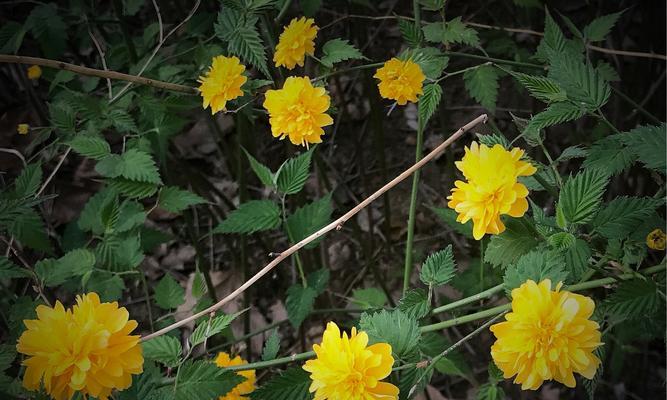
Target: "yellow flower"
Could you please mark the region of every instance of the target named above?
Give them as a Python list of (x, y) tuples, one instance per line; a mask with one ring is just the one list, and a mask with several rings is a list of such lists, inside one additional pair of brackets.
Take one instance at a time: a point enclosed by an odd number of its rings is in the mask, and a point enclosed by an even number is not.
[(267, 90), (265, 97), (264, 107), (269, 113), (271, 129), (273, 136), (283, 138), (288, 137), (293, 144), (306, 146), (310, 143), (321, 143), (321, 137), (324, 133), (322, 127), (333, 124), (333, 119), (326, 112), (330, 105), (330, 98), (326, 93), (325, 89), (320, 87), (313, 87), (308, 77), (289, 77), (285, 82), (283, 88), (279, 90)]
[(314, 55), (315, 48), (314, 41), (319, 29), (314, 23), (314, 19), (308, 19), (301, 17), (300, 19), (294, 18), (289, 25), (285, 27), (279, 38), (273, 59), (276, 67), (284, 66), (290, 70), (294, 68), (297, 63), (300, 67), (304, 65), (305, 55)]
[(28, 124), (22, 123), (24, 124), (20, 124), (17, 126), (17, 130), (18, 134), (25, 135), (29, 132), (30, 127), (29, 124)]
[(650, 249), (664, 251), (666, 248), (666, 244), (667, 238), (665, 232), (658, 228), (649, 233), (646, 238), (646, 244)]
[[(242, 376), (246, 379), (239, 384), (224, 396), (219, 397), (219, 400), (245, 400), (250, 398), (243, 395), (251, 394), (255, 389), (255, 370), (238, 371), (237, 374)], [(232, 359), (228, 353), (224, 352), (220, 352), (215, 361), (217, 366), (222, 367), (226, 367), (247, 364), (247, 361), (244, 360), (238, 355)]]
[(42, 74), (42, 71), (39, 65), (33, 65), (29, 67), (27, 71), (27, 75), (30, 80), (36, 80), (40, 78)]
[(380, 80), (379, 86), (380, 95), (384, 98), (394, 100), (400, 105), (404, 105), (409, 101), (414, 103), (418, 102), (417, 96), (423, 94), (422, 85), (425, 77), (419, 65), (410, 60), (402, 61), (396, 58), (393, 58), (385, 63), (384, 66), (378, 69), (374, 77)]
[(71, 309), (66, 310), (58, 300), (53, 308), (41, 305), (36, 308), (38, 320), (23, 320), (27, 328), (18, 340), (17, 351), (29, 357), (22, 362), (26, 369), (22, 384), (29, 390), (39, 390), (41, 380), (46, 391), (56, 400), (66, 400), (71, 398), (76, 390), (85, 396), (91, 396), (103, 400), (107, 400), (113, 389), (124, 390), (132, 384), (132, 374), (140, 374), (143, 369), (143, 356), (138, 336), (129, 335), (138, 325), (136, 321), (128, 319), (129, 315), (125, 308), (119, 308), (117, 303), (101, 303), (97, 293), (90, 293), (82, 296), (77, 296), (77, 304)]
[(505, 150), (499, 143), (490, 148), (483, 144), (479, 145), (474, 141), (470, 147), (465, 149), (465, 154), (462, 160), (455, 163), (468, 182), (456, 180), (447, 205), (458, 213), (457, 222), (464, 223), (473, 219), (473, 235), (476, 240), (480, 240), (485, 234), (499, 234), (506, 229), (499, 217), (505, 214), (515, 217), (522, 217), (529, 207), (526, 198), (529, 192), (523, 184), (517, 182), (518, 176), (530, 176), (536, 172), (536, 168), (529, 163), (520, 160), (524, 152), (518, 148), (514, 148), (510, 151)]
[(578, 373), (589, 379), (593, 378), (601, 361), (592, 352), (602, 344), (599, 326), (596, 322), (589, 320), (596, 306), (591, 298), (566, 291), (559, 291), (563, 283), (558, 284), (555, 290), (551, 290), (551, 281), (547, 279), (538, 284), (530, 279), (512, 291), (512, 311), (505, 316), (506, 321), (494, 325), (490, 328), (497, 339), (491, 348), (491, 354), (495, 364), (503, 371), (505, 379), (517, 375), (513, 382), (521, 384), (523, 390), (537, 390), (545, 380), (555, 380), (569, 387), (575, 387), (576, 383), (573, 373)]
[(342, 334), (335, 323), (329, 322), (323, 336), (321, 345), (314, 344), (313, 349), (316, 354), (316, 359), (307, 361), (303, 367), (305, 371), (309, 372), (312, 382), (309, 389), (310, 393), (315, 393), (314, 400), (350, 400), (361, 399), (368, 400), (379, 399), (394, 400), (398, 398), (399, 389), (392, 384), (380, 381), (388, 376), (391, 372), (394, 360), (391, 354), (392, 350), (390, 345), (386, 343), (378, 343), (367, 347), (369, 338), (365, 332), (359, 332), (353, 327), (349, 338), (346, 332)]
[(200, 76), (198, 80), (201, 84), (199, 88), (203, 101), (203, 108), (211, 107), (211, 113), (214, 114), (225, 109), (227, 101), (232, 100), (244, 94), (240, 87), (247, 81), (247, 77), (243, 75), (245, 68), (236, 57), (217, 56), (213, 58), (211, 66), (204, 76)]

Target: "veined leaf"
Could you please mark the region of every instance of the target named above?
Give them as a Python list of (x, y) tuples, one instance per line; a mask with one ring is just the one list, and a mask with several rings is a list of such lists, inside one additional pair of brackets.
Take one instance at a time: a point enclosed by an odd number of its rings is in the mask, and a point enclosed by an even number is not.
[(623, 11), (615, 13), (606, 15), (596, 18), (583, 29), (583, 33), (585, 37), (588, 41), (593, 42), (602, 41), (607, 35), (611, 30), (621, 15)]
[(564, 89), (567, 94), (568, 99), (590, 112), (597, 110), (607, 102), (610, 96), (611, 92), (610, 86), (601, 73), (589, 63), (585, 63), (569, 55), (562, 55), (553, 59), (549, 72), (549, 77), (555, 81)]
[(178, 365), (182, 350), (180, 342), (178, 338), (167, 335), (162, 335), (149, 340), (142, 344), (143, 356), (147, 359), (159, 362), (169, 367), (174, 367)]
[(256, 176), (260, 179), (261, 183), (268, 187), (273, 188), (275, 187), (275, 174), (267, 167), (255, 159), (250, 153), (243, 149), (249, 161), (251, 168), (255, 172)]
[(174, 309), (176, 308), (185, 302), (185, 291), (183, 287), (176, 282), (176, 280), (167, 273), (163, 277), (155, 288), (154, 298), (157, 305), (161, 308), (167, 310)]
[(663, 150), (667, 147), (667, 126), (664, 122), (656, 126), (640, 126), (632, 130), (625, 135), (621, 136), (621, 139), (631, 153), (647, 168), (652, 169), (664, 175), (667, 168), (667, 156)]
[[(330, 222), (332, 212), (331, 193), (321, 198), (296, 210), (293, 214), (288, 217), (286, 223), (286, 228), (289, 234), (290, 239), (293, 243), (297, 243), (318, 230)], [(321, 237), (305, 246), (305, 248), (314, 248), (321, 241)]]
[(296, 157), (291, 158), (283, 163), (276, 173), (276, 184), (279, 191), (285, 194), (294, 194), (299, 192), (303, 187), (308, 177), (309, 173), (312, 155), (315, 148), (314, 146), (304, 153)]
[(454, 276), (456, 267), (453, 256), (452, 247), (450, 243), (445, 249), (432, 254), (424, 261), (420, 273), (420, 278), (423, 283), (429, 286), (440, 286), (449, 282)]
[(6, 257), (4, 256), (0, 256), (0, 279), (8, 279), (30, 277), (31, 275), (30, 270), (20, 268), (17, 266)]
[(403, 19), (398, 20), (399, 29), (405, 42), (409, 47), (414, 48), (419, 47), (424, 38), (422, 30), (418, 27), (411, 21)]
[(192, 347), (196, 346), (202, 343), (207, 339), (221, 332), (230, 325), (230, 323), (246, 310), (240, 312), (228, 315), (221, 315), (209, 320), (207, 319), (202, 321), (194, 330), (189, 339)]
[(556, 253), (544, 251), (533, 251), (520, 257), (515, 265), (510, 266), (506, 268), (504, 278), (504, 285), (506, 293), (509, 295), (513, 289), (517, 288), (528, 280), (532, 280), (538, 283), (545, 279), (550, 279), (552, 284), (552, 288), (555, 288), (559, 282), (565, 282), (568, 277), (563, 258)]
[(620, 283), (618, 288), (604, 303), (608, 313), (621, 320), (630, 318), (635, 319), (654, 313), (658, 308), (660, 301), (656, 285), (652, 280), (635, 279)]
[(477, 68), (465, 72), (463, 77), (465, 86), (469, 93), (473, 97), (484, 107), (488, 109), (491, 113), (495, 112), (496, 103), (498, 91), (498, 80), (499, 76), (497, 71), (492, 65), (482, 65)]
[(566, 46), (566, 40), (562, 32), (546, 8), (545, 25), (544, 35), (536, 51), (535, 56), (538, 60), (546, 62), (556, 55), (562, 53)]
[(352, 59), (365, 59), (362, 53), (355, 47), (346, 40), (338, 38), (327, 41), (322, 48), (323, 55), (320, 60), (323, 65), (331, 69), (335, 63)]
[(277, 328), (272, 331), (272, 332), (266, 340), (263, 349), (261, 357), (262, 361), (267, 361), (275, 359), (279, 351), (280, 343), (281, 338), (278, 332)]
[(287, 291), (287, 298), (285, 304), (290, 322), (295, 328), (299, 327), (305, 318), (309, 315), (313, 308), (314, 301), (317, 296), (316, 290), (310, 286), (306, 287), (302, 286), (300, 282), (291, 286)]
[(359, 325), (360, 329), (366, 332), (369, 336), (371, 344), (382, 342), (391, 344), (393, 355), (398, 359), (402, 359), (415, 351), (419, 343), (421, 336), (416, 319), (410, 317), (401, 311), (397, 310), (389, 311), (383, 310), (372, 314), (366, 313), (362, 314)]
[(506, 231), (498, 235), (492, 235), (485, 253), (484, 261), (496, 266), (500, 266), (505, 267), (516, 262), (519, 258), (537, 246), (538, 240), (533, 226), (527, 221), (523, 219), (515, 219), (513, 218), (506, 221)]
[(539, 131), (547, 127), (575, 120), (585, 115), (585, 110), (574, 104), (569, 102), (558, 102), (550, 105), (543, 111), (531, 118), (523, 131), (524, 135), (537, 136)]
[(530, 93), (534, 97), (546, 103), (559, 102), (564, 101), (567, 99), (565, 91), (557, 83), (546, 77), (530, 75), (513, 71), (509, 71), (511, 75), (517, 79)]
[(99, 161), (111, 154), (111, 150), (107, 141), (102, 138), (97, 136), (79, 134), (67, 143), (73, 148), (73, 150), (82, 155)]
[(398, 309), (403, 312), (411, 318), (418, 320), (429, 314), (430, 310), (430, 305), (428, 301), (428, 296), (426, 291), (422, 289), (411, 289), (405, 293), (405, 295), (399, 300)]
[(135, 181), (157, 184), (161, 184), (162, 182), (159, 175), (159, 172), (152, 157), (148, 153), (135, 149), (130, 149), (121, 156), (123, 164), (121, 175), (125, 178)]
[(20, 175), (16, 179), (14, 183), (14, 194), (16, 198), (23, 198), (33, 196), (39, 188), (42, 180), (42, 169), (40, 163), (33, 163), (28, 165), (22, 170)]
[(418, 106), (419, 116), (422, 122), (421, 123), (425, 126), (428, 121), (437, 109), (440, 102), (443, 91), (441, 86), (437, 83), (432, 83), (424, 86), (422, 94), (419, 99)]
[(243, 376), (219, 367), (213, 363), (206, 361), (192, 361), (188, 360), (179, 367), (179, 380), (174, 392), (175, 399), (202, 400), (209, 400), (224, 396), (239, 384), (246, 380)]
[(381, 290), (377, 288), (371, 287), (369, 288), (359, 289), (355, 289), (352, 294), (352, 303), (357, 306), (366, 309), (382, 308), (387, 302), (387, 297), (385, 293)]
[(260, 387), (254, 391), (251, 395), (252, 400), (309, 400), (313, 398), (308, 389), (311, 383), (310, 375), (300, 367), (293, 367), (280, 374), (273, 377)]
[(583, 164), (584, 169), (596, 170), (607, 174), (611, 176), (616, 175), (632, 165), (636, 158), (633, 152), (624, 146), (623, 141), (623, 136), (628, 134), (617, 134), (608, 136), (593, 143)]
[(657, 207), (665, 202), (661, 199), (642, 197), (644, 198), (620, 196), (614, 199), (598, 212), (592, 222), (594, 229), (608, 239), (622, 239), (626, 237), (636, 229), (636, 227), (652, 214)]
[(156, 184), (148, 182), (140, 182), (120, 177), (108, 180), (109, 187), (130, 198), (141, 199), (152, 196), (156, 193), (158, 188)]
[(274, 202), (267, 200), (252, 200), (240, 205), (238, 209), (228, 214), (227, 218), (218, 225), (213, 231), (213, 233), (233, 233), (250, 234), (255, 232), (273, 229), (278, 227), (280, 223), (280, 210)]
[(193, 205), (205, 203), (208, 202), (198, 195), (189, 191), (180, 189), (173, 186), (167, 186), (160, 191), (158, 204), (162, 208), (173, 213), (178, 213)]
[(254, 25), (237, 26), (235, 34), (231, 36), (228, 47), (230, 53), (238, 56), (244, 61), (254, 66), (267, 77), (271, 76), (268, 70), (267, 63), (267, 59), (263, 43), (256, 28)]
[(447, 22), (438, 22), (426, 24), (422, 29), (426, 40), (435, 43), (442, 43), (446, 45), (453, 43), (463, 44), (475, 47), (479, 47), (479, 38), (476, 31), (462, 22), (461, 17), (457, 17)]
[(588, 222), (592, 219), (599, 205), (608, 182), (608, 177), (604, 174), (597, 171), (584, 171), (568, 179), (563, 188), (560, 194), (557, 209), (561, 211), (563, 216), (568, 223), (573, 224), (580, 224)]
[[(473, 231), (472, 221), (468, 221), (467, 223), (463, 224), (457, 221), (457, 213), (453, 210), (448, 208), (432, 207), (431, 206), (431, 210), (447, 225), (452, 228), (457, 232), (462, 235), (469, 238), (473, 238), (472, 229)], [(488, 134), (483, 136), (489, 136)]]

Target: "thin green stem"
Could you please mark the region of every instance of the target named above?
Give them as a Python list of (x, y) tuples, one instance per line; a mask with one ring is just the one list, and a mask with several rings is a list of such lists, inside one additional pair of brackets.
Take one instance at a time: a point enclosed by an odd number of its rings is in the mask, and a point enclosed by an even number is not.
[(377, 63), (373, 63), (361, 65), (356, 66), (344, 69), (332, 71), (330, 72), (314, 78), (310, 81), (316, 81), (325, 79), (335, 75), (355, 71), (376, 68), (385, 64), (382, 61)]
[(436, 314), (451, 310), (456, 308), (488, 298), (499, 292), (503, 291), (504, 285), (500, 284), (477, 294), (464, 298), (442, 306), (435, 308), (431, 311), (431, 314)]
[[(404, 267), (403, 292), (405, 294), (409, 288), (412, 269), (414, 233), (417, 201), (418, 187), (420, 175), (420, 171), (418, 169), (413, 175), (408, 220), (408, 225)], [(421, 161), (423, 150), (423, 137), (424, 125), (418, 112), (418, 121), (417, 140), (415, 154), (415, 162)]]
[(540, 139), (539, 143), (542, 150), (547, 159), (552, 170), (558, 183), (560, 189), (564, 185), (561, 177), (551, 156), (543, 142)]
[(309, 359), (315, 356), (314, 351), (304, 352), (305, 353), (294, 354), (290, 356), (279, 358), (272, 360), (252, 363), (235, 366), (231, 366), (224, 369), (234, 371), (253, 370), (267, 368), (281, 365), (293, 362), (298, 361)]
[(433, 324), (420, 327), (420, 331), (423, 333), (435, 331), (466, 323), (496, 315), (508, 310), (511, 308), (511, 304), (508, 303), (501, 305), (495, 307), (459, 317)]
[(485, 264), (484, 260), (486, 243), (486, 237), (482, 237), (480, 241), (480, 254), (479, 259), (480, 257), (480, 277), (479, 275), (480, 283), (480, 291), (484, 291), (484, 274)]
[(620, 134), (621, 132), (605, 117), (601, 110), (598, 110), (598, 112), (593, 114), (591, 114), (595, 116), (603, 122), (616, 134)]
[[(283, 224), (285, 226), (290, 244), (292, 241), (292, 235), (290, 231), (286, 216), (286, 204), (285, 206), (286, 195), (283, 195), (281, 198), (282, 216)], [(296, 262), (297, 267), (299, 272), (303, 287), (307, 287), (307, 280), (304, 271), (302, 263), (298, 253), (295, 253), (294, 255)]]
[(283, 5), (279, 12), (279, 13), (274, 20), (275, 23), (279, 23), (280, 21), (284, 16), (288, 10), (291, 4), (292, 0), (286, 0)]
[(419, 0), (413, 0), (413, 10), (414, 18), (415, 28), (418, 32), (422, 30), (421, 23), (421, 12)]
[(501, 59), (479, 55), (465, 53), (452, 51), (444, 51), (443, 54), (449, 56), (454, 56), (475, 59), (489, 61), (497, 64), (510, 65), (519, 67), (523, 67), (543, 70), (547, 68), (543, 65), (538, 64), (521, 62), (510, 60)]

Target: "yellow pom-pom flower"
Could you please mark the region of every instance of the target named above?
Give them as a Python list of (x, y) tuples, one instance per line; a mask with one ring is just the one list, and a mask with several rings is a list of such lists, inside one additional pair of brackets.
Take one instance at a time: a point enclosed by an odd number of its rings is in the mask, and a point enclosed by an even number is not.
[(40, 78), (42, 74), (42, 71), (40, 66), (36, 65), (31, 65), (27, 70), (27, 75), (30, 80), (36, 80)]
[(525, 186), (517, 181), (518, 176), (530, 176), (536, 172), (536, 168), (529, 163), (521, 160), (524, 152), (517, 147), (508, 152), (499, 143), (490, 148), (483, 144), (479, 145), (474, 141), (470, 147), (465, 149), (465, 154), (462, 160), (455, 163), (457, 167), (463, 174), (467, 182), (457, 180), (449, 198), (448, 206), (458, 212), (457, 221), (463, 223), (473, 219), (473, 235), (476, 240), (480, 240), (485, 234), (498, 234), (504, 231), (505, 227), (499, 216), (506, 214), (515, 217), (522, 217), (528, 208), (527, 196), (529, 191)]
[(369, 336), (364, 332), (357, 332), (353, 326), (350, 337), (346, 332), (342, 334), (335, 323), (329, 322), (323, 336), (322, 343), (312, 346), (317, 358), (305, 362), (303, 369), (309, 373), (312, 381), (309, 391), (315, 393), (314, 400), (364, 399), (368, 400), (379, 399), (394, 400), (398, 398), (399, 389), (392, 384), (380, 381), (388, 376), (391, 372), (394, 361), (391, 346), (386, 343), (379, 343), (368, 346)]
[[(224, 396), (219, 397), (219, 400), (247, 400), (249, 397), (244, 396), (251, 393), (255, 390), (255, 380), (256, 382), (255, 370), (238, 371), (237, 374), (245, 378), (245, 380), (236, 386)], [(238, 355), (232, 359), (229, 354), (225, 352), (220, 352), (215, 361), (217, 366), (221, 368), (246, 364), (248, 363)]]
[(293, 144), (308, 146), (308, 143), (321, 143), (321, 137), (324, 133), (322, 127), (333, 124), (333, 119), (326, 113), (330, 105), (330, 98), (323, 87), (313, 87), (308, 77), (288, 77), (281, 90), (267, 90), (263, 107), (269, 112), (271, 129), (273, 136), (283, 138), (288, 137)]
[(143, 370), (143, 357), (138, 335), (129, 335), (138, 325), (136, 321), (129, 319), (128, 311), (116, 303), (101, 303), (97, 293), (91, 293), (77, 297), (77, 304), (66, 310), (59, 301), (53, 308), (41, 305), (36, 308), (38, 320), (24, 320), (27, 329), (18, 339), (17, 350), (28, 357), (22, 363), (26, 367), (23, 384), (28, 390), (39, 390), (41, 381), (47, 393), (57, 400), (69, 400), (77, 390), (85, 396), (91, 396), (101, 400), (107, 400), (114, 389), (123, 390), (131, 386), (133, 374), (140, 374)]
[(384, 98), (396, 101), (398, 105), (404, 105), (409, 101), (414, 103), (418, 102), (417, 96), (423, 94), (422, 86), (425, 77), (419, 65), (411, 60), (402, 61), (397, 58), (393, 58), (385, 63), (384, 66), (378, 69), (374, 77), (380, 80), (378, 86), (380, 95)]
[(283, 66), (290, 70), (296, 67), (295, 65), (303, 66), (306, 55), (314, 56), (315, 47), (314, 40), (319, 29), (314, 23), (314, 19), (308, 19), (301, 17), (300, 19), (294, 18), (284, 29), (279, 38), (273, 58), (276, 67)]
[(665, 232), (658, 228), (649, 233), (646, 238), (646, 244), (650, 249), (663, 251), (666, 249), (667, 239)]
[(514, 382), (521, 384), (523, 390), (537, 390), (545, 380), (555, 380), (569, 387), (576, 387), (575, 372), (589, 379), (593, 378), (601, 361), (592, 352), (602, 344), (598, 323), (589, 320), (596, 306), (591, 298), (566, 291), (559, 291), (562, 284), (558, 284), (555, 290), (551, 290), (551, 281), (547, 279), (539, 283), (529, 280), (512, 291), (512, 311), (505, 316), (506, 321), (494, 325), (490, 328), (497, 339), (491, 348), (491, 354), (495, 363), (503, 372), (505, 379), (516, 375)]
[(28, 124), (22, 123), (24, 124), (18, 124), (17, 129), (17, 133), (21, 135), (25, 135), (28, 134), (30, 128), (29, 124)]
[(236, 57), (217, 56), (213, 58), (211, 66), (204, 76), (200, 76), (198, 81), (201, 83), (199, 90), (203, 99), (203, 109), (211, 107), (211, 113), (214, 114), (225, 109), (227, 102), (243, 95), (242, 86), (247, 80), (247, 77), (243, 75), (245, 68)]

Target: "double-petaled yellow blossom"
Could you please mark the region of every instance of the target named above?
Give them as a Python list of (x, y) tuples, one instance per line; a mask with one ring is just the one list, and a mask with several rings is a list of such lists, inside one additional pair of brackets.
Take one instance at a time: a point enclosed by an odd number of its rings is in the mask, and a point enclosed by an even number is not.
[(596, 306), (591, 298), (566, 291), (559, 291), (562, 284), (558, 284), (555, 290), (551, 290), (551, 281), (547, 279), (539, 283), (529, 280), (512, 291), (512, 311), (505, 316), (506, 321), (494, 325), (490, 328), (497, 339), (490, 351), (495, 363), (503, 372), (505, 379), (516, 375), (514, 382), (522, 385), (522, 389), (537, 390), (545, 380), (555, 380), (569, 387), (575, 387), (576, 383), (574, 373), (578, 373), (589, 379), (593, 378), (601, 361), (592, 352), (602, 344), (598, 323), (589, 320)]
[[(245, 380), (236, 386), (224, 396), (219, 397), (219, 400), (246, 400), (250, 398), (245, 396), (251, 393), (255, 390), (255, 380), (256, 382), (255, 370), (238, 371), (237, 374), (245, 378)], [(247, 362), (238, 355), (232, 359), (229, 354), (225, 352), (220, 352), (215, 361), (217, 366), (222, 367), (226, 367), (247, 364)]]
[(457, 180), (449, 198), (448, 206), (458, 213), (457, 222), (464, 223), (472, 219), (474, 225), (473, 230), (473, 235), (476, 240), (480, 240), (485, 234), (498, 234), (504, 231), (505, 227), (499, 216), (506, 214), (515, 217), (522, 217), (528, 208), (527, 196), (529, 191), (525, 186), (517, 181), (518, 176), (530, 176), (536, 172), (536, 168), (529, 163), (520, 160), (524, 153), (520, 148), (514, 148), (510, 151), (505, 150), (499, 143), (490, 148), (483, 144), (479, 145), (474, 141), (470, 147), (465, 149), (465, 154), (462, 160), (455, 163), (457, 167), (463, 174), (467, 182)]
[(288, 77), (281, 90), (268, 90), (265, 95), (264, 107), (269, 113), (271, 129), (273, 136), (282, 138), (288, 137), (293, 144), (306, 146), (310, 143), (318, 143), (322, 141), (321, 137), (324, 133), (322, 127), (333, 124), (333, 119), (326, 113), (330, 105), (330, 98), (323, 87), (313, 87), (308, 77)]
[(40, 78), (42, 74), (42, 71), (40, 66), (36, 65), (31, 65), (27, 70), (27, 75), (30, 80), (36, 80)]
[(30, 128), (29, 124), (21, 123), (23, 124), (18, 124), (17, 129), (17, 133), (21, 135), (25, 135), (28, 134)]
[(422, 88), (425, 77), (419, 65), (411, 60), (402, 61), (397, 58), (393, 58), (383, 64), (385, 65), (378, 69), (374, 77), (380, 80), (378, 86), (380, 94), (383, 98), (394, 100), (400, 105), (404, 105), (409, 101), (414, 103), (418, 102), (417, 96), (423, 94)]
[(132, 374), (140, 374), (143, 370), (143, 358), (138, 336), (129, 334), (137, 327), (137, 322), (129, 319), (128, 311), (124, 308), (119, 308), (117, 303), (101, 303), (97, 293), (91, 293), (77, 297), (77, 304), (66, 310), (59, 301), (53, 308), (41, 305), (36, 308), (38, 320), (24, 320), (27, 329), (18, 340), (17, 351), (28, 356), (22, 363), (26, 367), (23, 384), (28, 390), (38, 390), (42, 381), (46, 392), (57, 400), (68, 400), (77, 391), (84, 395), (106, 400), (114, 389), (122, 390), (128, 388), (132, 382)]
[(243, 95), (242, 86), (247, 80), (247, 77), (242, 74), (245, 70), (245, 66), (241, 64), (237, 57), (217, 56), (213, 58), (211, 66), (204, 76), (198, 77), (201, 84), (199, 88), (203, 101), (203, 108), (211, 107), (211, 113), (214, 114), (225, 109), (227, 102)]
[(316, 358), (305, 363), (303, 369), (310, 373), (312, 382), (309, 389), (311, 393), (315, 393), (314, 400), (370, 400), (379, 399), (394, 400), (398, 399), (399, 388), (389, 383), (382, 382), (391, 372), (394, 360), (391, 354), (392, 350), (390, 344), (380, 343), (368, 346), (369, 336), (364, 332), (357, 333), (356, 328), (352, 328), (351, 335), (342, 334), (335, 323), (329, 322), (323, 336), (322, 342), (313, 346)]
[(283, 66), (291, 70), (297, 65), (303, 66), (306, 55), (314, 56), (315, 48), (314, 40), (319, 29), (314, 23), (313, 19), (302, 18), (294, 18), (284, 29), (279, 38), (273, 58), (276, 67)]
[(666, 248), (667, 237), (664, 231), (658, 228), (649, 233), (646, 238), (646, 244), (650, 249), (664, 251)]

